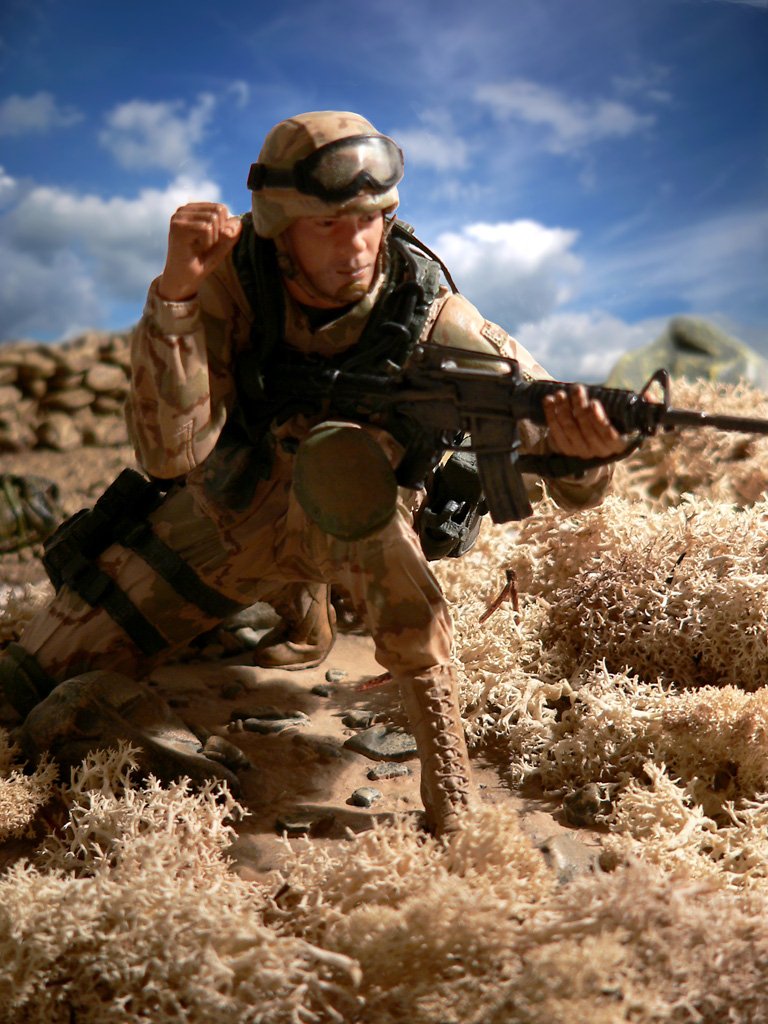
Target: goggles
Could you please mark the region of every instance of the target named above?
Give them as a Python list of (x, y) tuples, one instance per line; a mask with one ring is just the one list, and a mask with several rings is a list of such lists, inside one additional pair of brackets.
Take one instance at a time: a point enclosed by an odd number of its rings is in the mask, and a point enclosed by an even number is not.
[(251, 165), (247, 186), (250, 191), (258, 191), (265, 188), (280, 188), (293, 189), (326, 202), (344, 202), (367, 189), (375, 193), (384, 193), (397, 184), (403, 176), (403, 155), (398, 146), (388, 137), (379, 135), (362, 135), (348, 137), (328, 143), (297, 163), (289, 170), (273, 169), (259, 162)]

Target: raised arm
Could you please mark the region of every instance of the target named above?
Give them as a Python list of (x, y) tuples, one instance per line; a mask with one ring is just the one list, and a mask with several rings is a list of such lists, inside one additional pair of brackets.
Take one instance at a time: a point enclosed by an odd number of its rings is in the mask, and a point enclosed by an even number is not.
[(241, 223), (220, 204), (194, 203), (181, 207), (171, 218), (166, 262), (162, 275), (151, 285), (143, 315), (131, 338), (132, 381), (126, 412), (129, 429), (139, 462), (149, 474), (167, 480), (185, 475), (210, 453), (224, 424), (231, 385), (229, 362), (234, 302), (216, 279), (241, 232)]

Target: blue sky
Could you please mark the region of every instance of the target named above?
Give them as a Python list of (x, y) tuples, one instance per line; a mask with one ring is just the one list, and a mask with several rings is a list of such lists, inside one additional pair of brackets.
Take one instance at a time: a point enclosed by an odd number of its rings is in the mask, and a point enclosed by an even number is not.
[(311, 109), (355, 109), (399, 141), (407, 155), (400, 213), (444, 257), (460, 287), (487, 315), (514, 333), (558, 376), (600, 379), (623, 350), (651, 341), (672, 314), (708, 316), (768, 354), (768, 0), (423, 0), (353, 3), (347, 0), (213, 5), (195, 0), (119, 5), (74, 0), (5, 0), (0, 30), (0, 338), (62, 339), (86, 329), (122, 329), (138, 319), (148, 282), (162, 269), (168, 218), (187, 199), (220, 199), (236, 212), (249, 208), (245, 179), (267, 129), (285, 116)]

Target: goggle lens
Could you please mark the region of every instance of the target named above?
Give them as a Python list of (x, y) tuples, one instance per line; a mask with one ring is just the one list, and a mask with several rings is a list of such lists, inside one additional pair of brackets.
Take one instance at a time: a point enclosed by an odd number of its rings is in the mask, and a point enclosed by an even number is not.
[(329, 143), (296, 164), (292, 171), (273, 169), (258, 163), (252, 165), (248, 181), (248, 188), (254, 191), (264, 188), (291, 188), (329, 202), (344, 201), (367, 189), (379, 194), (387, 191), (399, 182), (403, 173), (403, 156), (398, 146), (386, 136), (354, 136)]

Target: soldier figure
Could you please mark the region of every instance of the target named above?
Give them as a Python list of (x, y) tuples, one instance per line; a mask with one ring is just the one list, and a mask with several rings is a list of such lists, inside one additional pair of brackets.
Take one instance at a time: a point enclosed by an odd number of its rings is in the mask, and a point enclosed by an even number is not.
[[(198, 202), (181, 207), (171, 220), (166, 267), (150, 288), (144, 314), (133, 336), (129, 425), (139, 464), (167, 493), (146, 502), (118, 492), (93, 528), (102, 538), (62, 561), (58, 595), (0, 660), (0, 683), (20, 713), (25, 713), (63, 681), (94, 668), (143, 675), (156, 655), (183, 645), (242, 607), (266, 600), (286, 618), (286, 636), (261, 651), (261, 663), (287, 667), (319, 661), (333, 643), (329, 584), (342, 585), (373, 637), (377, 659), (398, 684), (422, 764), (422, 794), (429, 826), (439, 835), (454, 831), (472, 797), (471, 772), (458, 705), (449, 611), (414, 530), (414, 512), (424, 494), (400, 487), (395, 508), (345, 507), (345, 463), (324, 493), (335, 514), (309, 516), (298, 496), (294, 468), (328, 441), (334, 408), (309, 408), (298, 392), (290, 403), (270, 396), (271, 375), (319, 366), (374, 371), (388, 363), (404, 364), (418, 341), (512, 356), (531, 377), (548, 377), (527, 351), (439, 280), (437, 265), (394, 221), (403, 156), (397, 146), (359, 115), (344, 112), (312, 112), (285, 120), (271, 130), (249, 177), (253, 213), (234, 218), (221, 204)], [(574, 388), (547, 400), (547, 430), (522, 425), (525, 449), (584, 457), (614, 455), (624, 447), (601, 407)], [(567, 509), (598, 503), (609, 484), (610, 469), (603, 467), (552, 484), (553, 497)], [(381, 428), (365, 421), (340, 427), (340, 452), (370, 444), (394, 466), (404, 447)], [(402, 313), (405, 283), (418, 298)]]

